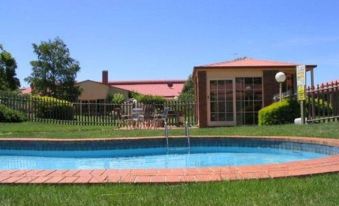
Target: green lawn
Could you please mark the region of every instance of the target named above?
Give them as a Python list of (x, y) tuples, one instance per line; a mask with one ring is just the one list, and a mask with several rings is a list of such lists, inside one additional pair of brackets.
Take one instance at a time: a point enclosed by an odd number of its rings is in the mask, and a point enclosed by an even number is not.
[(77, 205), (154, 205), (173, 205), (177, 206), (186, 205), (271, 205), (303, 205), (307, 206), (316, 205), (339, 205), (339, 175), (337, 174), (301, 178), (294, 178), (270, 180), (259, 180), (227, 182), (183, 184), (173, 185), (130, 185), (126, 184), (118, 185), (65, 185), (61, 186), (51, 185), (36, 185), (0, 186), (0, 206), (13, 205), (68, 205), (72, 206)]
[[(0, 185), (0, 206), (14, 205), (131, 205), (246, 205), (339, 205), (339, 173), (299, 178), (291, 178), (268, 180), (254, 180), (208, 183), (200, 183), (169, 185), (135, 185), (125, 184), (113, 185), (109, 184), (103, 185)], [(109, 127), (87, 126), (69, 126), (34, 123), (22, 123), (18, 124), (0, 124), (0, 137), (38, 137), (61, 138), (79, 138), (146, 136), (153, 136), (162, 135), (164, 131), (143, 131), (139, 130), (127, 131), (114, 130)], [(339, 123), (330, 123), (301, 126), (290, 125), (259, 127), (254, 126), (221, 128), (193, 129), (192, 135), (286, 135), (318, 137), (339, 138)], [(170, 135), (182, 135), (184, 130), (172, 130)]]
[[(115, 137), (125, 137), (148, 136), (162, 136), (164, 132), (161, 130), (116, 130), (108, 126), (83, 126), (65, 125), (42, 123), (35, 123), (28, 122), (24, 123), (0, 123), (0, 137), (38, 137), (59, 138), (92, 138)], [(303, 136), (316, 137), (339, 138), (339, 123), (329, 123), (325, 124), (317, 124), (301, 126), (302, 125), (263, 126), (261, 127), (255, 126), (231, 127), (214, 128), (194, 129), (191, 130), (192, 135), (263, 135), (267, 136), (274, 135), (279, 136), (283, 135), (288, 136)], [(174, 129), (170, 131), (170, 135), (184, 135), (184, 129)]]

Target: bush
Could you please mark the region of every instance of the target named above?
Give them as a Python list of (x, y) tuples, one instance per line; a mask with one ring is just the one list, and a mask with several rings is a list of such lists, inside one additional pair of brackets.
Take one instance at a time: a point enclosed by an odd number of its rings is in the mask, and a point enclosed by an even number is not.
[(114, 93), (111, 99), (112, 103), (116, 105), (121, 105), (125, 100), (125, 96), (123, 94), (119, 93), (115, 93), (115, 95)]
[(52, 97), (42, 96), (34, 96), (33, 99), (34, 100), (37, 111), (37, 117), (42, 118), (54, 119), (65, 120), (73, 120), (74, 118), (74, 111), (72, 103), (69, 102), (64, 100), (60, 100)]
[(178, 98), (179, 101), (187, 102), (191, 102), (195, 100), (195, 95), (191, 93), (181, 93), (179, 97)]
[[(134, 99), (143, 104), (144, 104), (145, 114), (151, 114), (155, 111), (159, 113), (160, 112), (164, 109), (164, 105), (166, 101), (166, 99), (160, 96), (144, 95), (140, 94), (136, 92), (131, 92), (129, 96)], [(145, 118), (148, 118), (146, 115)]]
[(300, 116), (300, 108), (299, 104), (296, 100), (288, 99), (282, 100), (284, 101), (274, 103), (266, 107), (262, 108), (259, 112), (259, 125), (273, 125), (280, 124), (293, 123), (295, 118), (301, 117)]
[(0, 122), (22, 122), (27, 120), (27, 117), (22, 113), (18, 111), (12, 109), (2, 104), (0, 104)]
[(194, 101), (195, 99), (195, 90), (194, 83), (192, 78), (192, 74), (191, 76), (190, 74), (186, 82), (185, 83), (180, 95), (179, 95), (178, 99), (181, 101)]
[(140, 99), (139, 101), (142, 103), (147, 104), (162, 105), (164, 104), (166, 100), (163, 97), (159, 96), (143, 95)]
[(139, 102), (145, 104), (150, 104), (154, 105), (161, 106), (166, 102), (166, 99), (160, 96), (147, 95), (143, 95), (135, 92), (132, 92), (130, 95), (130, 97), (135, 99)]

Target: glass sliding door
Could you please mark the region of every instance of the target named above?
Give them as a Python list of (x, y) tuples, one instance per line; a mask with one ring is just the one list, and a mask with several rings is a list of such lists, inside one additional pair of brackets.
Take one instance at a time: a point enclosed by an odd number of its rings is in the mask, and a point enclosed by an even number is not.
[(252, 124), (258, 124), (258, 112), (262, 107), (263, 104), (262, 99), (263, 99), (262, 92), (262, 77), (247, 77), (245, 78), (236, 78), (236, 113), (237, 125)]
[(210, 122), (219, 123), (220, 123), (221, 126), (223, 123), (233, 123), (234, 121), (234, 100), (233, 93), (234, 95), (233, 88), (233, 80), (212, 80), (209, 82), (210, 90), (210, 118)]

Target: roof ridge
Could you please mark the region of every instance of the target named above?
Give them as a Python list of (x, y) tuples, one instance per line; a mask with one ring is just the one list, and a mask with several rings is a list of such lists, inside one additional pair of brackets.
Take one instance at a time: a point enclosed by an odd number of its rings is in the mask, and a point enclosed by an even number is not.
[(231, 63), (244, 60), (249, 59), (254, 59), (246, 56), (242, 56), (244, 57), (239, 57), (232, 59), (224, 61), (212, 63), (211, 64), (203, 65), (201, 66), (209, 66), (216, 65), (220, 64)]
[(150, 84), (154, 83), (152, 84), (161, 83), (182, 83), (186, 81), (187, 80), (128, 80), (124, 81), (109, 81), (108, 84), (144, 84), (148, 83)]
[(242, 56), (244, 57), (239, 57), (232, 60), (231, 61), (235, 62), (236, 61), (240, 61), (248, 59), (252, 59), (246, 56)]
[(240, 57), (233, 59), (225, 61), (217, 62), (204, 65), (196, 66), (197, 67), (211, 67), (226, 66), (228, 65), (237, 67), (238, 66), (249, 66), (253, 65), (258, 66), (269, 66), (267, 65), (274, 66), (289, 66), (298, 65), (297, 63), (288, 61), (284, 61), (265, 59), (260, 59), (243, 56), (245, 57)]

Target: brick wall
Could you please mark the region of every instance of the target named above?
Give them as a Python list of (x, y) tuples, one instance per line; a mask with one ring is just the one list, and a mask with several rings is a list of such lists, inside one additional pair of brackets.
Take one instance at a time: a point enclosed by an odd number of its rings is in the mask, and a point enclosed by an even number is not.
[(207, 78), (206, 71), (199, 71), (197, 77), (198, 75), (197, 85), (198, 83), (198, 90), (197, 94), (198, 98), (198, 119), (199, 127), (207, 127), (207, 87), (206, 89), (207, 82)]
[(102, 72), (102, 83), (104, 84), (108, 84), (108, 72), (109, 71), (105, 70), (103, 71)]

